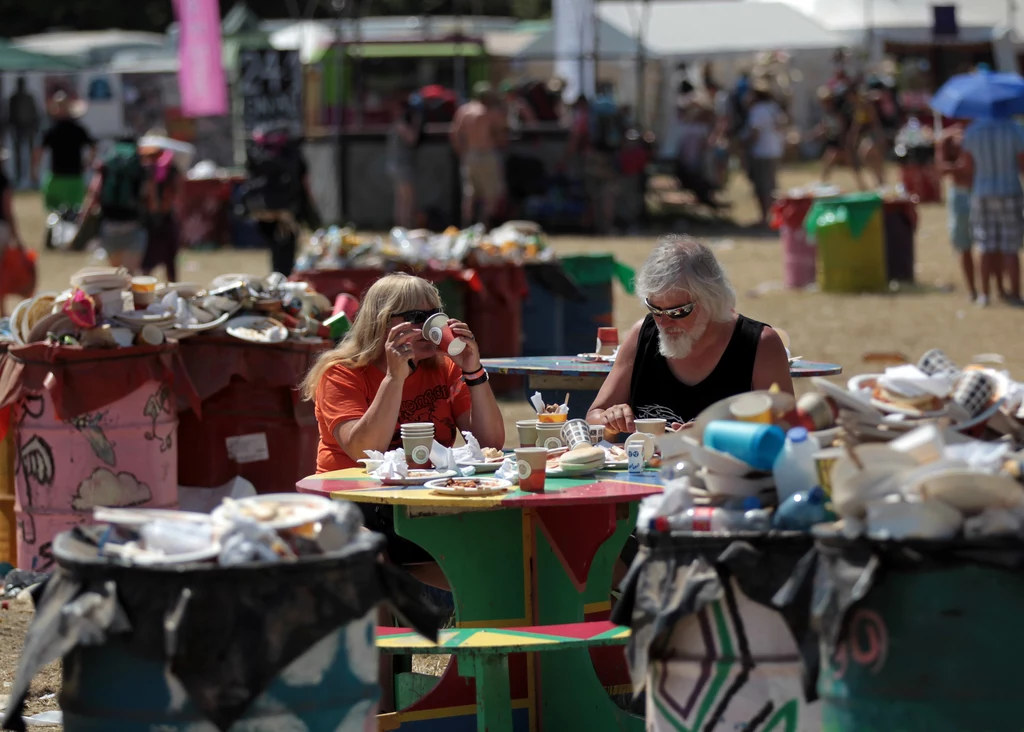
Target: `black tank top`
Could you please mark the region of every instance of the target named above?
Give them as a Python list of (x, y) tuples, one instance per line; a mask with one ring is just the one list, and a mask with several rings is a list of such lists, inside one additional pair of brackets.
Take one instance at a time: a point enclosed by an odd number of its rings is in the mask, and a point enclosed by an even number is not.
[(659, 332), (652, 316), (648, 315), (643, 322), (638, 338), (636, 358), (632, 372), (629, 403), (636, 418), (662, 418), (672, 422), (685, 423), (695, 418), (707, 407), (725, 398), (751, 390), (755, 358), (761, 334), (766, 324), (739, 315), (731, 338), (718, 363), (710, 374), (698, 384), (691, 386), (680, 382), (671, 371), (666, 359), (659, 351)]

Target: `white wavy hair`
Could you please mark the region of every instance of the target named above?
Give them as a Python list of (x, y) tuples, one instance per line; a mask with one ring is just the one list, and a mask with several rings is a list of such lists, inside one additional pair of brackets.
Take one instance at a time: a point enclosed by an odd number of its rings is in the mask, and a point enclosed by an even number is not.
[(649, 297), (674, 291), (687, 291), (709, 314), (712, 320), (720, 322), (730, 321), (736, 302), (735, 291), (724, 271), (711, 249), (696, 239), (681, 235), (668, 235), (661, 238), (641, 267), (636, 278), (636, 291), (641, 300)]

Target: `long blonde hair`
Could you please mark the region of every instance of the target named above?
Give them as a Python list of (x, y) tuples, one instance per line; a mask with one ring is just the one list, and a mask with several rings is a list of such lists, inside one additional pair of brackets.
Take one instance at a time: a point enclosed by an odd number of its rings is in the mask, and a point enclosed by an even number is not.
[(429, 281), (402, 272), (381, 277), (366, 292), (351, 330), (337, 347), (320, 355), (301, 384), (302, 397), (306, 400), (314, 399), (319, 384), (326, 371), (338, 364), (351, 368), (362, 368), (375, 362), (383, 355), (391, 320), (395, 314), (419, 308), (423, 303), (432, 308), (440, 308), (442, 304), (438, 290)]

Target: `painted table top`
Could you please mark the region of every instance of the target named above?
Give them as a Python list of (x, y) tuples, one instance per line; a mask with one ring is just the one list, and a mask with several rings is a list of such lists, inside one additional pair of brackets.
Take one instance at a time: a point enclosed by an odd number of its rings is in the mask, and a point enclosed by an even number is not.
[(471, 649), (484, 653), (489, 651), (502, 653), (545, 650), (546, 647), (554, 650), (626, 643), (631, 633), (630, 627), (616, 625), (608, 621), (593, 622), (564, 625), (485, 629), (477, 628), (465, 628), (441, 631), (437, 644), (407, 628), (377, 627), (376, 647), (384, 651), (415, 648), (421, 654), (449, 654), (453, 648)]
[(625, 471), (602, 470), (592, 476), (573, 478), (547, 477), (544, 493), (528, 493), (513, 489), (504, 494), (480, 497), (459, 497), (432, 494), (431, 489), (418, 487), (383, 487), (360, 467), (308, 476), (296, 484), (300, 492), (319, 494), (356, 502), (406, 506), (481, 509), (613, 504), (631, 502), (662, 491), (657, 471), (649, 470), (641, 475), (632, 475)]
[[(483, 359), (481, 364), (492, 373), (504, 375), (594, 376), (609, 374), (612, 363), (591, 361), (577, 356), (534, 356), (532, 357), (500, 358)], [(839, 375), (842, 371), (842, 366), (837, 364), (804, 360), (797, 360), (790, 363), (790, 372), (793, 378)]]

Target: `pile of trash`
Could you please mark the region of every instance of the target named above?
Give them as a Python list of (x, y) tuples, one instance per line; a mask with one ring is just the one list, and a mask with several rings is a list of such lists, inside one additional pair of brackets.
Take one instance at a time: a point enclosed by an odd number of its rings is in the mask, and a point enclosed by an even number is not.
[(71, 287), (63, 292), (44, 292), (21, 302), (7, 320), (0, 322), (0, 340), (19, 345), (42, 342), (90, 348), (112, 348), (136, 345), (159, 345), (166, 340), (178, 340), (202, 333), (219, 332), (254, 343), (275, 343), (287, 340), (319, 342), (324, 338), (338, 340), (350, 327), (345, 313), (332, 314), (332, 302), (303, 282), (290, 282), (279, 272), (266, 277), (238, 274), (219, 276), (206, 288), (194, 283), (159, 283), (156, 278), (143, 276), (132, 277), (127, 270), (108, 267), (92, 267), (81, 270), (71, 277)]
[(542, 230), (536, 223), (512, 220), (488, 232), (482, 223), (461, 231), (453, 226), (438, 234), (424, 229), (414, 230), (393, 228), (387, 237), (358, 235), (353, 229), (334, 226), (314, 232), (296, 264), (296, 271), (352, 269), (380, 269), (395, 265), (405, 265), (442, 269), (493, 264), (550, 261), (555, 258), (554, 251), (548, 247)]
[(94, 508), (94, 520), (107, 526), (96, 543), (98, 555), (134, 565), (147, 566), (194, 563), (215, 563), (221, 566), (230, 566), (260, 561), (275, 563), (337, 552), (351, 542), (363, 525), (361, 513), (353, 503), (332, 501), (321, 496), (288, 493), (261, 495), (238, 499), (227, 498), (209, 514), (175, 510), (103, 508)]
[(846, 390), (824, 379), (812, 380), (818, 391), (806, 394), (799, 400), (774, 390), (740, 395), (712, 405), (678, 435), (667, 435), (658, 441), (665, 461), (661, 474), (666, 492), (642, 502), (637, 526), (646, 531), (810, 531), (883, 540), (975, 538), (997, 535), (1024, 535), (1024, 430), (1024, 388), (1004, 371), (979, 363), (960, 368), (939, 349), (932, 349), (915, 364), (902, 364), (850, 379)]

